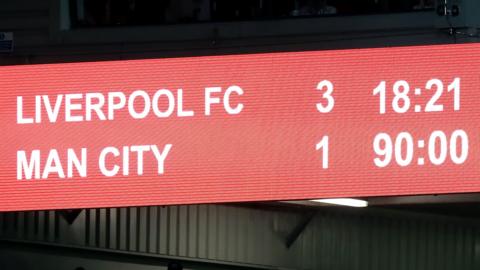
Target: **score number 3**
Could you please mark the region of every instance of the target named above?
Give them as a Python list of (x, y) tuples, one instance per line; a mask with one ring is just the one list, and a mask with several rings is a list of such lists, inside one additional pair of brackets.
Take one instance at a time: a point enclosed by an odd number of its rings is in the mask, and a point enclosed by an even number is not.
[(334, 107), (335, 103), (335, 101), (332, 95), (334, 88), (333, 84), (329, 81), (328, 80), (324, 80), (317, 84), (317, 90), (322, 91), (324, 91), (322, 98), (326, 100), (326, 104), (321, 103), (317, 103), (316, 105), (317, 109), (320, 113), (328, 113), (332, 111)]
[[(335, 105), (335, 101), (332, 95), (334, 88), (333, 84), (329, 80), (324, 80), (319, 82), (316, 89), (323, 92), (322, 98), (327, 102), (317, 103), (316, 106), (317, 110), (321, 113), (328, 113), (332, 111)], [(322, 151), (322, 169), (328, 169), (329, 165), (329, 136), (324, 136), (320, 142), (316, 144), (316, 151)]]

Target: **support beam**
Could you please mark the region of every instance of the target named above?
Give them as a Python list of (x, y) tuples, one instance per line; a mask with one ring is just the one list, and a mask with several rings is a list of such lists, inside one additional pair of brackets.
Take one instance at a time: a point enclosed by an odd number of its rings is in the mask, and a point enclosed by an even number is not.
[(75, 259), (88, 259), (124, 263), (131, 264), (170, 267), (175, 264), (181, 264), (184, 269), (207, 270), (273, 270), (278, 268), (256, 265), (252, 265), (236, 263), (181, 257), (123, 251), (83, 247), (45, 243), (23, 241), (5, 240), (0, 240), (0, 255), (3, 250), (23, 252), (27, 254), (32, 253), (40, 255), (53, 255), (57, 257), (65, 257)]

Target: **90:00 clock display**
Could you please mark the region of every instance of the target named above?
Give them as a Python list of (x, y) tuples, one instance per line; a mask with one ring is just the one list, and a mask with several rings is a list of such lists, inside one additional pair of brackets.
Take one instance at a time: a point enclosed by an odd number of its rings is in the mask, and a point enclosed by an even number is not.
[(427, 159), (432, 165), (442, 165), (449, 159), (455, 164), (459, 165), (464, 163), (468, 159), (469, 145), (469, 141), (467, 133), (463, 130), (455, 130), (450, 136), (442, 131), (438, 130), (431, 133), (427, 142), (423, 139), (415, 140), (413, 136), (408, 132), (401, 132), (394, 138), (386, 133), (380, 133), (374, 138), (373, 147), (377, 156), (374, 160), (375, 165), (382, 168), (390, 165), (393, 160), (397, 165), (404, 167), (410, 165), (414, 162), (414, 154), (416, 149), (428, 148), (426, 158), (422, 157), (418, 157), (417, 161), (417, 165), (424, 165)]

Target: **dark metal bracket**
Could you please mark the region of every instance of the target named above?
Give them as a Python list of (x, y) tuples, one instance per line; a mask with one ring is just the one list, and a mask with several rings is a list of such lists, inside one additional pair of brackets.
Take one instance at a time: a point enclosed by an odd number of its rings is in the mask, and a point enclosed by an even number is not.
[(72, 225), (81, 213), (84, 210), (82, 209), (79, 209), (75, 210), (65, 210), (59, 211), (59, 214), (66, 220), (68, 224)]
[(296, 241), (301, 234), (302, 234), (313, 219), (316, 214), (316, 212), (310, 212), (302, 215), (302, 218), (298, 223), (287, 236), (286, 239), (285, 244), (287, 248), (290, 248)]

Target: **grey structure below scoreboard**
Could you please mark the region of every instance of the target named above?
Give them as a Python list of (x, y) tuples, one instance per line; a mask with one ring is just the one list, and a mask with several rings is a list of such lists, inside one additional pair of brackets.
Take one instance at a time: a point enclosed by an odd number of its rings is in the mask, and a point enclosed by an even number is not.
[[(40, 243), (43, 250), (54, 249), (57, 255), (75, 265), (76, 259), (67, 259), (73, 254), (69, 250), (74, 248), (82, 254), (95, 251), (101, 259), (106, 253), (111, 263), (129, 263), (122, 260), (127, 254), (147, 258), (142, 265), (158, 265), (170, 261), (184, 261), (196, 265), (196, 269), (207, 263), (230, 270), (233, 266), (251, 269), (273, 268), (310, 270), (323, 269), (349, 270), (396, 269), (400, 270), (449, 269), (475, 270), (480, 268), (480, 224), (477, 220), (395, 210), (369, 209), (354, 211), (339, 208), (312, 210), (279, 206), (262, 208), (243, 206), (215, 205), (197, 205), (190, 206), (151, 207), (83, 210), (72, 224), (68, 223), (59, 212), (48, 211), (0, 214), (1, 249), (0, 256), (0, 265), (15, 258), (25, 264), (29, 263), (21, 260), (23, 252), (31, 245), (34, 251)], [(313, 214), (313, 218), (288, 247), (287, 238), (305, 217)], [(18, 269), (9, 264), (0, 269)], [(62, 256), (62, 246), (66, 252)], [(94, 267), (89, 269), (102, 269)]]

